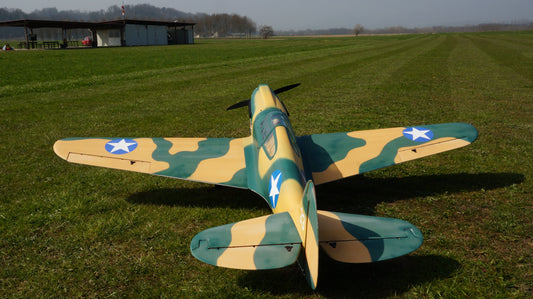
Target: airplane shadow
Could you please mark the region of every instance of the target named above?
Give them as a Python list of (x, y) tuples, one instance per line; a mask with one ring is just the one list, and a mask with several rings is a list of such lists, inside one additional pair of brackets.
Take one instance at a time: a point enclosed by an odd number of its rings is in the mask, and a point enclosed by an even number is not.
[[(453, 259), (437, 255), (415, 256), (406, 256), (387, 261), (367, 264), (347, 264), (334, 261), (321, 254), (320, 258), (318, 287), (316, 293), (324, 297), (343, 298), (361, 297), (366, 298), (380, 298), (400, 295), (408, 290), (413, 286), (436, 280), (450, 277), (461, 267), (460, 263)], [(238, 282), (241, 287), (257, 290), (277, 296), (287, 295), (300, 297), (313, 294), (298, 267), (298, 265), (282, 269), (257, 271), (250, 271), (243, 273)]]
[[(525, 180), (525, 175), (514, 173), (487, 173), (475, 174), (460, 173), (452, 174), (382, 178), (374, 178), (361, 175), (317, 186), (316, 188), (317, 204), (319, 209), (360, 214), (373, 215), (375, 206), (382, 202), (392, 202), (417, 197), (429, 196), (447, 193), (453, 193), (495, 189), (521, 183)], [(159, 205), (168, 206), (215, 207), (242, 209), (264, 209), (269, 212), (268, 206), (260, 196), (248, 190), (206, 185), (205, 187), (195, 188), (164, 188), (135, 193), (128, 197), (127, 201), (133, 204)]]
[(162, 188), (135, 193), (129, 196), (126, 200), (133, 204), (155, 205), (164, 206), (183, 206), (212, 208), (217, 207), (237, 209), (259, 209), (264, 208), (267, 213), (271, 210), (260, 196), (248, 190), (231, 188), (222, 186), (206, 185), (207, 186), (196, 188)]
[(418, 197), (432, 196), (449, 193), (469, 192), (483, 190), (491, 190), (522, 183), (525, 179), (524, 174), (510, 173), (482, 173), (478, 174), (459, 173), (455, 174), (429, 175), (386, 178), (373, 178), (362, 175), (321, 185), (316, 188), (318, 209), (372, 215), (376, 204), (383, 202), (393, 202)]

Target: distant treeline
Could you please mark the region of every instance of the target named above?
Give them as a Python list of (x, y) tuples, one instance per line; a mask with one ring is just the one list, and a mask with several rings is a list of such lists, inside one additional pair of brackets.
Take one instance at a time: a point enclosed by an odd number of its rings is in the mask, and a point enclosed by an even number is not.
[[(474, 25), (460, 26), (438, 26), (415, 28), (408, 28), (400, 26), (382, 28), (378, 29), (363, 29), (362, 34), (406, 34), (429, 33), (446, 33), (469, 32), (505, 31), (510, 31), (533, 30), (533, 22), (529, 21), (518, 21), (511, 23), (490, 23)], [(354, 28), (332, 28), (328, 29), (313, 30), (309, 29), (305, 30), (297, 30), (275, 31), (275, 34), (281, 36), (300, 36), (323, 35), (347, 35), (354, 34)]]
[(364, 33), (374, 34), (395, 33), (446, 33), (469, 32), (477, 32), (500, 31), (510, 31), (533, 30), (533, 22), (529, 21), (519, 21), (511, 23), (487, 23), (475, 25), (453, 26), (438, 26), (414, 28), (407, 28), (399, 26), (397, 27), (390, 27), (381, 29), (369, 30), (364, 30)]
[[(187, 13), (171, 8), (161, 8), (146, 4), (141, 4), (137, 5), (125, 5), (125, 17), (131, 19), (154, 20), (173, 20), (192, 22), (196, 22), (195, 31), (195, 35), (206, 36), (251, 35), (257, 31), (255, 23), (247, 17), (234, 14), (213, 14), (197, 13), (195, 14)], [(75, 10), (64, 10), (60, 11), (55, 8), (46, 8), (27, 13), (19, 9), (0, 8), (0, 21), (23, 19), (28, 19), (74, 21), (102, 21), (120, 19), (122, 18), (122, 9), (118, 6), (110, 6), (109, 8), (90, 12)], [(24, 33), (22, 28), (0, 27), (0, 39), (14, 39), (23, 37)]]
[[(254, 21), (245, 16), (233, 14), (223, 14), (187, 13), (171, 8), (164, 7), (160, 8), (149, 4), (125, 5), (126, 18), (133, 19), (156, 20), (173, 20), (195, 22), (195, 35), (205, 37), (224, 37), (231, 36), (244, 37), (256, 34), (258, 29)], [(118, 6), (111, 6), (106, 9), (95, 11), (64, 10), (60, 11), (55, 8), (46, 8), (27, 13), (19, 9), (0, 8), (0, 21), (24, 19), (62, 20), (79, 21), (100, 21), (113, 20), (122, 18), (122, 9)], [(420, 33), (466, 32), (489, 31), (533, 30), (533, 22), (529, 21), (519, 21), (521, 22), (484, 24), (464, 26), (440, 26), (419, 28), (391, 27), (379, 29), (365, 29), (360, 33), (367, 34), (387, 34)], [(275, 31), (275, 35), (297, 36), (306, 35), (345, 35), (354, 34), (354, 28), (333, 28), (321, 30), (303, 30)], [(18, 39), (24, 36), (23, 28), (0, 27), (0, 39)], [(88, 34), (77, 32), (76, 36)]]
[(195, 34), (204, 37), (216, 37), (235, 36), (248, 37), (255, 34), (257, 31), (256, 23), (245, 16), (241, 16), (234, 14), (231, 15), (227, 14), (212, 14), (210, 15), (204, 15), (198, 16), (193, 20), (198, 24), (195, 28)]

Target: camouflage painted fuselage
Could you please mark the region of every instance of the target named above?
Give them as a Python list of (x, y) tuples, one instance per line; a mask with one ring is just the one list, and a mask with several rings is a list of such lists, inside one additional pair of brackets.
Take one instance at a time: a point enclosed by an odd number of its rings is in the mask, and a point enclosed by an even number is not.
[[(267, 85), (261, 85), (254, 91), (250, 103), (252, 136), (252, 143), (249, 147), (245, 147), (245, 152), (248, 175), (248, 187), (263, 197), (267, 202), (274, 213), (282, 213), (287, 212), (296, 228), (302, 244), (303, 253), (307, 257), (301, 259), (301, 266), (308, 272), (308, 280), (312, 287), (316, 288), (318, 272), (318, 231), (314, 187), (312, 183), (306, 188), (310, 179), (306, 177), (301, 152), (298, 145), (296, 136), (292, 128), (284, 105), (270, 89)], [(310, 196), (305, 196), (307, 190)]]
[[(248, 187), (263, 197), (275, 213), (288, 211), (292, 213), (295, 208), (297, 212), (301, 208), (297, 202), (301, 199), (306, 182), (305, 173), (302, 162), (302, 157), (292, 128), (283, 107), (279, 107), (277, 98), (267, 86), (262, 86), (253, 93), (251, 102), (252, 116), (252, 144), (245, 148), (245, 154), (248, 173)], [(299, 215), (294, 214), (292, 218), (297, 219)]]

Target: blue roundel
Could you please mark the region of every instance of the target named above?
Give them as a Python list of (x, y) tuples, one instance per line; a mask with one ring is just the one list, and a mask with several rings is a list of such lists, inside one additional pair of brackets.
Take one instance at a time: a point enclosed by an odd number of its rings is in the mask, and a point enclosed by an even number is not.
[(271, 175), (270, 179), (269, 188), (269, 201), (272, 208), (276, 208), (278, 201), (281, 186), (282, 182), (282, 174), (280, 170), (275, 170)]
[(431, 130), (421, 127), (411, 127), (403, 130), (403, 135), (410, 140), (418, 142), (424, 142), (432, 140), (434, 136), (434, 134)]
[(136, 141), (129, 139), (114, 139), (116, 140), (109, 141), (105, 146), (106, 151), (110, 153), (119, 155), (129, 153), (133, 151), (137, 148), (138, 144)]

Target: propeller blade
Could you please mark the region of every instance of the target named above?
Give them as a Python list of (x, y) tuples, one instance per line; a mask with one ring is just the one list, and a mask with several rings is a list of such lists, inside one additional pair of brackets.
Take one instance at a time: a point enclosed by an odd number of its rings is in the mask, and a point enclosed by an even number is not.
[[(279, 88), (273, 91), (276, 94), (278, 94), (292, 89), (299, 86), (302, 83), (297, 83), (295, 84), (294, 84)], [(282, 101), (280, 101), (284, 108), (287, 113), (287, 116), (291, 116), (290, 115), (288, 111), (288, 110), (285, 105)]]
[(292, 89), (297, 87), (302, 83), (298, 83), (294, 84), (282, 87), (277, 89), (273, 91), (276, 94), (278, 94)]
[(249, 105), (250, 101), (250, 99), (248, 99), (237, 103), (230, 106), (226, 109), (227, 111), (230, 110), (242, 107)]
[[(245, 106), (249, 106), (251, 99), (248, 99), (237, 103), (230, 106), (226, 109), (227, 111), (230, 110), (243, 107)], [(276, 94), (278, 94), (292, 89), (299, 86), (302, 83), (298, 83), (294, 84), (282, 87), (277, 89), (273, 91)], [(286, 106), (282, 103), (283, 106), (285, 107)], [(287, 111), (286, 107), (285, 110)]]

